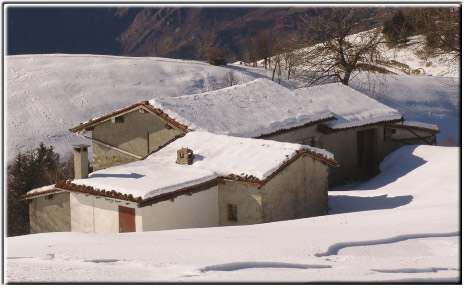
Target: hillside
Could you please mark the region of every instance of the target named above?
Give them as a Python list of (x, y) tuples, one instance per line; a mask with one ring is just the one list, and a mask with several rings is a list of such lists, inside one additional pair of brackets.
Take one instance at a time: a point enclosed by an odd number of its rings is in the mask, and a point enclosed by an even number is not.
[[(7, 122), (6, 129), (7, 161), (12, 160), (17, 152), (36, 147), (41, 141), (48, 145), (53, 145), (62, 156), (69, 154), (71, 144), (86, 142), (70, 133), (68, 129), (88, 120), (134, 103), (159, 97), (170, 97), (203, 92), (227, 87), (227, 73), (232, 72), (236, 83), (243, 83), (264, 77), (271, 78), (271, 71), (262, 68), (235, 64), (219, 67), (212, 66), (203, 62), (158, 58), (144, 58), (86, 55), (26, 55), (6, 57), (6, 95), (5, 102)], [(384, 82), (377, 78), (379, 88), (385, 93), (381, 101), (401, 111), (405, 118), (439, 125), (441, 132), (438, 138), (440, 145), (448, 134), (459, 140), (459, 89), (445, 82), (457, 82), (458, 78), (452, 78), (429, 76), (389, 75)], [(363, 82), (351, 82), (351, 86), (364, 92), (367, 87)], [(281, 81), (282, 85), (293, 89), (301, 84), (292, 81)], [(370, 96), (372, 91), (365, 91)]]
[(440, 283), (461, 282), (460, 247), (460, 233), (459, 148), (427, 146), (406, 146), (387, 156), (380, 166), (382, 172), (373, 179), (358, 186), (329, 192), (330, 215), (257, 225), (118, 234), (62, 233), (49, 233), (21, 236), (8, 238), (6, 250), (6, 282), (230, 282), (327, 282)]
[[(137, 56), (157, 56), (184, 59), (205, 59), (205, 51), (210, 45), (229, 49), (229, 57), (232, 61), (242, 59), (244, 51), (250, 49), (252, 37), (263, 29), (273, 32), (274, 37), (283, 38), (291, 32), (298, 30), (299, 20), (304, 12), (311, 11), (312, 7), (261, 6), (235, 6), (227, 7), (218, 5), (209, 7), (195, 6), (191, 7), (155, 6), (149, 4), (145, 6), (133, 6), (129, 7), (113, 6), (106, 7), (92, 6), (73, 7), (64, 5), (55, 7), (40, 6), (34, 7), (9, 5), (7, 12), (7, 51), (8, 55), (62, 53)], [(379, 24), (393, 13), (393, 8), (368, 8), (359, 10), (362, 17), (372, 19), (364, 22), (364, 27), (369, 28)]]

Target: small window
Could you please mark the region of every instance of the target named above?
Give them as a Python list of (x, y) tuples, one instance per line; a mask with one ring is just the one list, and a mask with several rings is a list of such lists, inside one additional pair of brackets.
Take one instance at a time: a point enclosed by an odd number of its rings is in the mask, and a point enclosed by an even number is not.
[(384, 137), (386, 141), (388, 139), (391, 138), (392, 135), (396, 133), (396, 129), (392, 128), (386, 127), (384, 133)]
[(118, 117), (112, 117), (111, 119), (112, 123), (123, 123), (124, 121), (124, 116), (120, 116)]
[(228, 220), (231, 221), (237, 222), (237, 205), (232, 204), (228, 204)]
[(179, 152), (179, 156), (180, 158), (184, 158), (184, 153), (183, 152)]

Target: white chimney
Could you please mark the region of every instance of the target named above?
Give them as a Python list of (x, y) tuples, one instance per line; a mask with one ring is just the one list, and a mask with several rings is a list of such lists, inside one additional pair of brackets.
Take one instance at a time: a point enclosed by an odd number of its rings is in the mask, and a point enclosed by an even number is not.
[(88, 149), (89, 145), (81, 144), (77, 144), (79, 145), (73, 145), (74, 165), (75, 179), (84, 179), (88, 177)]

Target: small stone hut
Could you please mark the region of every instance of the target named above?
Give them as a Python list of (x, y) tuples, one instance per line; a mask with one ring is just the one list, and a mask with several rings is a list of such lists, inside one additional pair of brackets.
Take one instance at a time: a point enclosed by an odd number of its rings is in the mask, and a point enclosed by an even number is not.
[[(23, 195), (22, 199), (29, 202), (31, 233), (62, 231), (97, 232), (135, 232), (187, 228), (254, 224), (323, 215), (327, 213), (328, 201), (328, 185), (327, 181), (328, 167), (338, 165), (331, 154), (325, 150), (303, 145), (265, 140), (217, 135), (205, 132), (189, 132), (141, 160), (96, 171), (87, 178), (78, 179), (35, 190)], [(181, 148), (188, 148), (192, 153), (192, 162), (177, 162)], [(88, 151), (80, 150), (84, 155)]]

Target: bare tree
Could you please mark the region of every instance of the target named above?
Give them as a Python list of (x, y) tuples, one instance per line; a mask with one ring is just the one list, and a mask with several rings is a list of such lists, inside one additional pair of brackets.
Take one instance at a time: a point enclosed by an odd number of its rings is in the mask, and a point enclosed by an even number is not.
[(378, 56), (377, 48), (381, 40), (379, 28), (357, 33), (359, 31), (364, 29), (362, 25), (364, 21), (369, 21), (359, 16), (355, 8), (350, 9), (344, 8), (328, 8), (326, 9), (315, 9), (316, 16), (307, 15), (301, 18), (302, 27), (305, 32), (301, 47), (311, 47), (301, 50), (302, 66), (302, 74), (306, 79), (307, 85), (311, 85), (330, 80), (340, 82), (348, 86), (350, 78), (356, 73), (367, 69), (367, 65), (374, 64)]
[(197, 51), (206, 51), (210, 48), (215, 47), (216, 32), (213, 30), (206, 30), (199, 34), (197, 39), (196, 40), (195, 45), (197, 49)]
[(272, 47), (271, 43), (270, 34), (268, 30), (261, 30), (254, 36), (253, 41), (253, 49), (254, 59), (257, 60), (263, 60), (264, 62), (264, 68), (267, 68), (270, 58), (272, 55)]
[(429, 23), (428, 31), (426, 36), (427, 42), (426, 44), (435, 49), (434, 54), (452, 54), (455, 59), (459, 59), (461, 52), (460, 27), (460, 13), (459, 8), (455, 7), (449, 8), (440, 8), (435, 10)]

